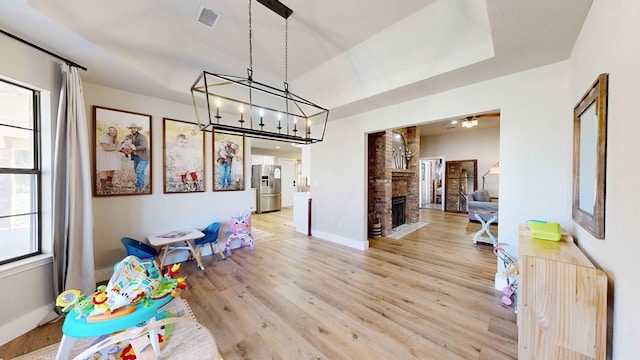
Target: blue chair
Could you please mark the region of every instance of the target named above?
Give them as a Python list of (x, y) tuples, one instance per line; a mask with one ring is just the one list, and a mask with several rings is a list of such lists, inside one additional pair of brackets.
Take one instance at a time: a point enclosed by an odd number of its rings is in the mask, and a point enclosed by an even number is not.
[(129, 237), (122, 237), (121, 241), (127, 251), (127, 255), (132, 255), (137, 257), (142, 260), (147, 259), (152, 260), (155, 266), (158, 267), (157, 257), (158, 253), (156, 249), (149, 245)]
[(214, 254), (214, 245), (217, 249), (223, 261), (226, 259), (222, 249), (218, 243), (218, 234), (221, 226), (221, 222), (213, 222), (201, 231), (206, 235), (200, 238), (195, 240), (195, 245), (197, 249), (199, 246), (198, 257), (201, 263), (203, 250), (204, 245), (208, 243), (211, 249), (212, 254)]

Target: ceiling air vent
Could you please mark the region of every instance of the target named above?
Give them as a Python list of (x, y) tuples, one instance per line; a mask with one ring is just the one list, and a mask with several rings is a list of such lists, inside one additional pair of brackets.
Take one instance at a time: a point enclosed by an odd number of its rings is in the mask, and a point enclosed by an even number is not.
[(221, 15), (211, 9), (207, 8), (203, 5), (201, 5), (197, 14), (196, 20), (201, 23), (211, 28), (215, 25)]

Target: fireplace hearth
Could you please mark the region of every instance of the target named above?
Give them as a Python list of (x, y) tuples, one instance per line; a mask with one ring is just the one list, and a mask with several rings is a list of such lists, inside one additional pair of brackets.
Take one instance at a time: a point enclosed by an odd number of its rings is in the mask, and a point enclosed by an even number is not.
[(392, 198), (392, 228), (405, 224), (406, 220), (406, 196), (396, 196)]

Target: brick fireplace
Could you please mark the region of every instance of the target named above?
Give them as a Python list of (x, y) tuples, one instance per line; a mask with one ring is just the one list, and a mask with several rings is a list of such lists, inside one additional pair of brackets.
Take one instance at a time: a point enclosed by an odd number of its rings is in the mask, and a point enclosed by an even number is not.
[[(370, 134), (368, 141), (369, 162), (368, 167), (368, 208), (370, 213), (374, 211), (381, 224), (383, 237), (390, 234), (393, 227), (399, 225), (394, 223), (393, 204), (393, 198), (404, 197), (405, 201), (404, 210), (405, 223), (414, 223), (418, 221), (419, 183), (419, 129), (415, 127), (409, 127)], [(408, 162), (408, 169), (396, 168), (397, 163), (394, 159), (392, 140), (393, 132), (402, 134), (405, 139), (407, 150), (415, 155)]]

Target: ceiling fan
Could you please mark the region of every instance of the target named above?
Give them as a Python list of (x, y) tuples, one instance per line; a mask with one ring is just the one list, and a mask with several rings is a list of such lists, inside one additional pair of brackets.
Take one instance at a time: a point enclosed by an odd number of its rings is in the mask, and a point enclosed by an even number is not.
[(474, 127), (478, 125), (478, 120), (482, 118), (489, 118), (498, 117), (500, 116), (500, 112), (498, 110), (497, 112), (493, 112), (474, 115), (465, 117), (465, 118), (460, 119), (461, 125), (464, 128), (470, 128)]

